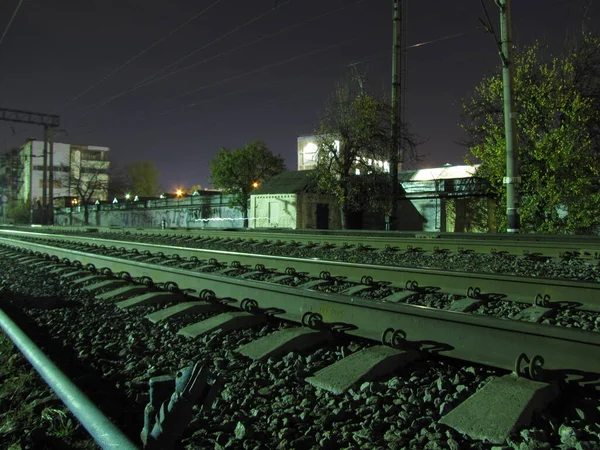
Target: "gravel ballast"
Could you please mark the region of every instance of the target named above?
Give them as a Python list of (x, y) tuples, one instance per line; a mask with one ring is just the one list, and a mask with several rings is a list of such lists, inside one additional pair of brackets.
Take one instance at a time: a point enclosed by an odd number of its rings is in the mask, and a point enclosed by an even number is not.
[[(294, 325), (278, 321), (269, 322), (266, 326), (223, 334), (217, 332), (192, 341), (176, 334), (186, 320), (179, 319), (155, 325), (142, 317), (158, 308), (145, 306), (122, 311), (110, 303), (100, 302), (87, 292), (72, 287), (68, 281), (3, 259), (0, 266), (6, 291), (1, 301), (45, 350), (133, 441), (139, 442), (150, 377), (172, 373), (198, 360), (225, 379), (225, 386), (209, 411), (197, 411), (177, 448), (286, 449), (322, 448), (501, 449), (600, 448), (600, 422), (597, 394), (573, 387), (545, 413), (535, 418), (531, 426), (515, 435), (503, 446), (474, 441), (436, 422), (446, 413), (495, 376), (504, 374), (497, 370), (440, 358), (428, 358), (414, 363), (393, 376), (372, 382), (365, 382), (343, 395), (336, 396), (311, 386), (303, 380), (329, 364), (373, 344), (366, 341), (341, 338), (326, 347), (309, 352), (292, 353), (260, 363), (250, 361), (234, 351), (237, 347), (283, 327)], [(209, 316), (196, 315), (195, 320)]]

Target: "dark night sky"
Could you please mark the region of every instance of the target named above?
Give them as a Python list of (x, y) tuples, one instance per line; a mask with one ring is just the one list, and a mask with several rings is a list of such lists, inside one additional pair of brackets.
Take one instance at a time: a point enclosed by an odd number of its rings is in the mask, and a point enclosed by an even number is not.
[[(296, 137), (312, 133), (333, 83), (346, 73), (349, 63), (370, 59), (361, 66), (374, 90), (388, 90), (391, 76), (392, 0), (281, 0), (274, 10), (275, 0), (223, 0), (127, 66), (106, 78), (113, 70), (216, 1), (168, 0), (61, 0), (57, 2), (24, 0), (0, 47), (0, 107), (61, 114), (61, 128), (68, 130), (68, 136), (57, 136), (56, 141), (111, 147), (111, 160), (119, 166), (144, 158), (155, 162), (161, 173), (162, 186), (169, 191), (199, 183), (209, 187), (209, 161), (221, 146), (236, 147), (255, 139), (264, 139), (272, 150), (285, 156), (289, 169), (296, 169)], [(458, 127), (460, 104), (482, 76), (496, 69), (500, 60), (492, 37), (479, 29), (478, 17), (484, 14), (479, 0), (421, 0), (408, 2), (407, 45), (465, 33), (459, 36), (407, 49), (406, 119), (424, 142), (419, 151), (425, 158), (419, 167), (434, 167), (444, 163), (463, 164), (465, 149), (454, 143), (462, 137)], [(529, 44), (537, 39), (559, 50), (568, 34), (580, 29), (585, 10), (587, 28), (598, 35), (600, 20), (600, 0), (513, 0), (513, 29), (515, 44)], [(148, 85), (125, 93), (102, 106), (101, 101), (123, 92), (195, 50), (205, 48), (160, 75), (221, 54), (249, 42), (341, 7), (337, 12), (218, 57)], [(0, 151), (23, 143), (28, 136), (42, 138), (42, 128), (0, 121)], [(4, 30), (19, 0), (0, 1), (0, 33)], [(497, 31), (498, 12), (492, 0), (484, 0)], [(264, 17), (222, 39), (212, 42), (262, 13)], [(83, 95), (79, 94), (104, 79)]]

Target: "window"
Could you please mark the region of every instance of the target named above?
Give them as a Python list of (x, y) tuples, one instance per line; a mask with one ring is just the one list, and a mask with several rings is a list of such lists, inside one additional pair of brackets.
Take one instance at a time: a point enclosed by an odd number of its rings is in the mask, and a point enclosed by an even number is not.
[[(67, 172), (69, 171), (69, 167), (65, 166), (54, 166), (53, 169), (54, 172)], [(42, 171), (44, 170), (44, 166), (42, 165), (37, 165), (33, 167), (33, 170)], [(48, 170), (49, 172), (49, 167)]]
[(82, 150), (81, 153), (81, 159), (83, 160), (100, 161), (104, 161), (104, 151), (100, 151)]
[[(61, 180), (57, 180), (55, 179), (54, 178), (53, 183), (54, 188), (62, 188), (63, 186)], [(43, 189), (44, 184), (42, 179), (40, 179), (39, 182), (39, 188), (42, 189)], [(49, 186), (49, 180), (47, 180), (47, 186)]]
[(81, 167), (81, 173), (94, 174), (107, 174), (109, 173), (109, 169), (105, 168)]

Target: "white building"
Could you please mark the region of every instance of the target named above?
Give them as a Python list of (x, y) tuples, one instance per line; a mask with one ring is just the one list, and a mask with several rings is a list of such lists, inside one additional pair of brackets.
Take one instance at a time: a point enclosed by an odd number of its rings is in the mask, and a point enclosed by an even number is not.
[[(297, 138), (298, 170), (313, 170), (317, 163), (318, 151), (318, 142), (319, 136), (313, 135), (303, 136)], [(363, 159), (363, 164), (381, 169), (387, 174), (390, 170), (390, 166), (388, 161), (381, 161), (369, 159)], [(334, 144), (337, 150), (339, 150), (340, 142), (339, 140), (334, 140)], [(360, 176), (360, 170), (355, 168), (355, 174)], [(399, 171), (401, 167), (399, 163)]]
[[(55, 142), (53, 146), (53, 198), (68, 197), (79, 198), (74, 180), (78, 180), (79, 185), (86, 189), (94, 183), (93, 193), (89, 189), (90, 195), (89, 201), (102, 200), (107, 200), (109, 175), (108, 147), (74, 145)], [(44, 142), (32, 139), (20, 147), (18, 155), (21, 174), (18, 190), (18, 199), (33, 203), (42, 202), (43, 196), (44, 161), (43, 156)], [(50, 168), (48, 168), (47, 179), (49, 181)]]

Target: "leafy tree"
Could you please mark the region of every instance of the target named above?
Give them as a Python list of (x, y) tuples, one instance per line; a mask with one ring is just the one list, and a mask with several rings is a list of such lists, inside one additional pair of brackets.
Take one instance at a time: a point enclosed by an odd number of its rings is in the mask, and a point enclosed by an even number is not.
[(126, 172), (124, 168), (117, 166), (112, 162), (109, 172), (109, 178), (108, 199), (121, 198), (125, 196), (130, 190), (128, 185), (128, 181)]
[[(391, 129), (391, 105), (384, 99), (378, 98), (363, 91), (362, 82), (350, 79), (344, 82), (336, 84), (335, 89), (326, 106), (316, 131), (318, 138), (317, 163), (313, 173), (320, 191), (331, 193), (336, 197), (340, 208), (342, 227), (346, 229), (349, 223), (348, 217), (351, 212), (368, 209), (389, 214), (392, 204), (389, 169), (389, 158), (393, 144)], [(402, 124), (399, 144), (406, 154), (407, 159), (415, 155), (416, 143), (407, 126)]]
[[(569, 233), (592, 232), (600, 223), (600, 193), (598, 189), (600, 140), (600, 40), (585, 35), (583, 41), (562, 57), (544, 57), (543, 47), (538, 44), (515, 53), (515, 105), (517, 113), (517, 148), (519, 152), (521, 204), (521, 227), (524, 232)], [(469, 164), (476, 158), (483, 163), (477, 174), (489, 180), (491, 193), (496, 197), (500, 205), (506, 205), (505, 189), (502, 183), (506, 164), (501, 76), (497, 74), (483, 78), (470, 99), (463, 106), (462, 127), (468, 135), (466, 142), (471, 154), (466, 157)], [(499, 229), (506, 228), (506, 217), (498, 213)]]
[(125, 185), (131, 195), (136, 195), (140, 197), (157, 197), (162, 191), (159, 180), (160, 173), (156, 166), (152, 161), (142, 160), (130, 164), (125, 167)]
[(255, 183), (260, 184), (285, 170), (284, 158), (279, 155), (275, 156), (263, 141), (254, 141), (241, 148), (231, 150), (223, 147), (219, 151), (214, 159), (210, 161), (211, 177), (214, 187), (223, 189), (226, 194), (231, 194), (230, 206), (239, 208), (243, 214), (245, 227), (247, 224), (249, 199)]
[(11, 222), (18, 224), (22, 224), (29, 223), (31, 219), (31, 207), (29, 203), (25, 201), (14, 200), (7, 203), (4, 211), (8, 220)]

